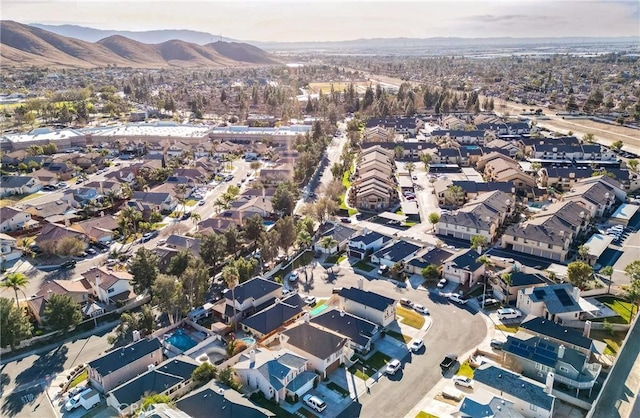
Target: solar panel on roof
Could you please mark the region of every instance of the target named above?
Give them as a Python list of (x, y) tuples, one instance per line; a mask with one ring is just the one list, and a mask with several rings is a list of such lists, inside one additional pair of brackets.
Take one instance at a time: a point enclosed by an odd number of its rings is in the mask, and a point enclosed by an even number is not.
[(575, 303), (573, 301), (567, 293), (565, 289), (554, 289), (554, 291), (557, 297), (561, 304), (565, 307), (571, 306)]
[(538, 289), (534, 289), (533, 294), (539, 299), (543, 299), (546, 293), (544, 290)]

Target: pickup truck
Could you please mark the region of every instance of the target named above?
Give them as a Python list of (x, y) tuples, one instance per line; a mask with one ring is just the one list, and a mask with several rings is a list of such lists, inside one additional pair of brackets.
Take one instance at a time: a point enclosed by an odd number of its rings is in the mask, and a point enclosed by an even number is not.
[(457, 360), (457, 356), (456, 354), (452, 354), (450, 353), (449, 355), (448, 353), (440, 364), (440, 366), (443, 371), (443, 372), (448, 370), (455, 364)]
[(83, 406), (87, 410), (91, 409), (100, 403), (100, 397), (99, 393), (95, 390), (91, 388), (84, 389), (85, 390), (69, 399), (65, 406), (66, 411), (69, 412), (75, 409), (80, 406)]

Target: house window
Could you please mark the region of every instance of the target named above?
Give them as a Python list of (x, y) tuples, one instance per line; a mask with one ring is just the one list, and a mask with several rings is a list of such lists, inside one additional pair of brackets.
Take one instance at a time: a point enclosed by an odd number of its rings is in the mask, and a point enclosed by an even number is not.
[(567, 367), (561, 366), (560, 365), (559, 369), (561, 372), (568, 373), (569, 371), (569, 369)]
[(536, 405), (532, 404), (530, 404), (530, 410), (535, 412), (538, 409)]
[(115, 289), (111, 288), (109, 290), (108, 288), (108, 293), (114, 293)]

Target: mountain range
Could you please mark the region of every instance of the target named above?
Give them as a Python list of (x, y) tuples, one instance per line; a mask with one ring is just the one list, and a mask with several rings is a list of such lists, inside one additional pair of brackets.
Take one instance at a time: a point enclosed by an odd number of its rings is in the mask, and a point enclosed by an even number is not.
[(572, 46), (600, 47), (604, 44), (611, 46), (633, 46), (637, 48), (640, 43), (640, 37), (594, 37), (530, 38), (503, 37), (497, 38), (467, 38), (445, 37), (423, 38), (383, 38), (336, 41), (298, 42), (274, 42), (259, 40), (240, 41), (228, 38), (224, 38), (208, 33), (189, 30), (118, 31), (97, 29), (74, 25), (48, 25), (33, 23), (32, 26), (47, 30), (61, 35), (68, 36), (92, 42), (114, 35), (120, 35), (140, 42), (157, 44), (176, 39), (201, 45), (207, 44), (216, 39), (232, 42), (246, 42), (271, 52), (315, 52), (365, 54), (375, 53), (380, 54), (406, 55), (426, 53), (436, 55), (445, 54), (476, 53), (478, 48), (485, 50), (507, 49), (516, 53), (520, 47), (529, 51), (535, 48), (545, 49), (554, 48), (564, 49)]
[(114, 33), (97, 41), (92, 42), (62, 35), (40, 28), (11, 21), (0, 21), (0, 58), (2, 58), (2, 67), (19, 67), (42, 66), (88, 68), (115, 65), (121, 67), (150, 68), (175, 67), (211, 67), (218, 68), (253, 64), (257, 65), (274, 64), (279, 62), (262, 49), (246, 43), (220, 41), (207, 43), (203, 45), (178, 39), (168, 39), (160, 43), (146, 43)]

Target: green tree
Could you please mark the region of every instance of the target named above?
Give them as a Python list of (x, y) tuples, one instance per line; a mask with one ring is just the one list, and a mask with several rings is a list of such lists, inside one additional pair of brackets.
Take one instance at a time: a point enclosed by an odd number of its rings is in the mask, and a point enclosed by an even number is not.
[(180, 277), (184, 272), (187, 268), (191, 259), (193, 258), (193, 254), (188, 250), (182, 250), (172, 257), (167, 268), (166, 273), (173, 276)]
[(640, 302), (640, 282), (632, 282), (630, 286), (627, 287), (625, 295), (625, 299), (632, 304), (632, 309), (630, 317), (633, 318), (638, 309)]
[(411, 162), (407, 162), (406, 164), (405, 162), (405, 168), (409, 173), (411, 175), (415, 169), (415, 163)]
[(153, 284), (157, 278), (159, 273), (158, 267), (159, 263), (159, 259), (155, 252), (147, 248), (141, 247), (137, 251), (130, 264), (129, 271), (133, 277), (132, 284), (136, 293), (141, 294), (146, 291), (151, 291)]
[(624, 270), (626, 275), (628, 276), (632, 284), (636, 282), (640, 284), (640, 260), (636, 260), (626, 266)]
[(329, 235), (322, 237), (319, 242), (320, 246), (325, 249), (325, 252), (327, 252), (338, 244), (338, 241), (330, 235)]
[(25, 339), (31, 337), (33, 327), (29, 321), (28, 317), (24, 315), (22, 309), (13, 305), (13, 301), (9, 299), (0, 297), (0, 347), (4, 348), (8, 346), (13, 350)]
[(622, 141), (618, 140), (619, 141), (616, 141), (611, 144), (611, 148), (617, 151), (621, 150), (624, 144)]
[(199, 250), (200, 255), (207, 265), (215, 268), (224, 258), (226, 254), (226, 240), (224, 235), (215, 233), (203, 235), (200, 245)]
[(627, 161), (627, 163), (628, 167), (632, 169), (630, 170), (637, 171), (638, 165), (638, 160), (636, 159), (631, 159)]
[(219, 381), (229, 387), (239, 392), (241, 390), (242, 386), (235, 374), (234, 370), (230, 367), (229, 367), (219, 372), (218, 377)]
[(235, 256), (240, 247), (242, 243), (242, 233), (238, 228), (234, 227), (229, 227), (224, 233), (225, 238), (226, 242), (226, 249), (229, 254)]
[(297, 188), (289, 181), (279, 183), (272, 198), (272, 206), (275, 212), (279, 213), (284, 216), (291, 216), (295, 207), (297, 196)]
[(28, 285), (29, 281), (28, 277), (22, 273), (18, 272), (8, 273), (4, 280), (0, 283), (0, 287), (7, 289), (12, 289), (15, 294), (15, 298), (16, 306), (19, 307), (18, 291), (22, 292), (26, 299), (26, 295), (24, 292), (24, 288)]
[(237, 326), (235, 296), (235, 288), (239, 282), (239, 275), (238, 270), (234, 263), (230, 263), (223, 268), (222, 273), (222, 277), (225, 283), (232, 293), (232, 301), (234, 317), (233, 321), (234, 329), (237, 332)]
[(439, 222), (440, 218), (440, 216), (437, 212), (433, 212), (428, 215), (429, 224), (430, 222), (434, 229), (435, 227), (435, 225)]
[(210, 381), (215, 377), (217, 372), (216, 367), (206, 361), (196, 368), (192, 373), (191, 378), (194, 383), (198, 386), (202, 386)]
[(461, 186), (454, 185), (450, 185), (445, 191), (445, 202), (452, 206), (460, 206), (461, 202), (464, 197), (464, 192)]
[(311, 236), (306, 229), (301, 229), (297, 234), (295, 243), (296, 245), (299, 249), (304, 249), (308, 248), (312, 241), (312, 237)]
[(209, 289), (209, 276), (208, 271), (202, 259), (194, 257), (189, 259), (187, 268), (184, 271), (180, 278), (184, 292), (190, 308), (203, 304), (204, 300), (208, 287)]
[(584, 261), (587, 260), (587, 259), (589, 255), (589, 247), (585, 245), (580, 245), (578, 248), (578, 255), (580, 259)]
[(510, 292), (510, 288), (512, 284), (512, 274), (507, 272), (503, 273), (500, 277), (506, 287), (506, 299), (507, 305), (509, 302)]
[(245, 238), (255, 243), (259, 239), (261, 235), (265, 230), (264, 222), (262, 217), (258, 214), (255, 214), (250, 217), (244, 221), (243, 229)]
[(605, 266), (598, 272), (602, 275), (607, 277), (608, 279), (608, 292), (606, 293), (610, 293), (612, 282), (612, 276), (614, 272), (614, 270), (612, 266)]
[(261, 258), (264, 262), (269, 262), (274, 259), (278, 256), (279, 248), (279, 232), (275, 229), (271, 229), (271, 230), (262, 234), (259, 240), (259, 246)]
[(574, 261), (568, 265), (567, 270), (567, 276), (570, 283), (579, 288), (583, 290), (588, 282), (592, 279), (593, 274), (593, 270), (591, 266), (586, 263), (582, 261)]
[(79, 305), (68, 295), (63, 295), (53, 294), (47, 301), (44, 312), (47, 324), (55, 330), (59, 330), (66, 334), (70, 327), (78, 324), (82, 320), (82, 316)]
[(78, 256), (84, 251), (85, 247), (85, 243), (79, 238), (75, 236), (66, 236), (59, 240), (56, 244), (55, 251), (57, 255), (64, 256)]
[(440, 275), (439, 267), (433, 264), (429, 264), (428, 266), (424, 267), (421, 271), (422, 276), (425, 280), (432, 281), (437, 280)]
[(143, 411), (147, 411), (152, 405), (159, 404), (171, 404), (171, 399), (168, 395), (160, 394), (151, 394), (144, 397), (142, 401), (142, 405), (137, 412)]
[(482, 235), (476, 235), (472, 236), (470, 241), (471, 245), (471, 248), (478, 250), (479, 247), (481, 251), (482, 250), (487, 246), (488, 242), (486, 237)]
[(591, 143), (595, 141), (595, 135), (592, 133), (586, 133), (582, 138), (584, 142)]
[(296, 229), (293, 217), (288, 216), (278, 220), (275, 225), (276, 230), (278, 231), (279, 237), (279, 246), (287, 255), (289, 250), (295, 242), (296, 238)]
[(147, 334), (153, 333), (155, 322), (155, 316), (151, 307), (150, 304), (146, 304), (141, 307), (140, 320), (139, 324), (141, 329)]
[(182, 307), (184, 304), (184, 294), (182, 284), (174, 277), (160, 274), (154, 282), (152, 287), (153, 303), (158, 307), (161, 312), (166, 313), (169, 319), (170, 323), (174, 323), (178, 320), (182, 313)]

